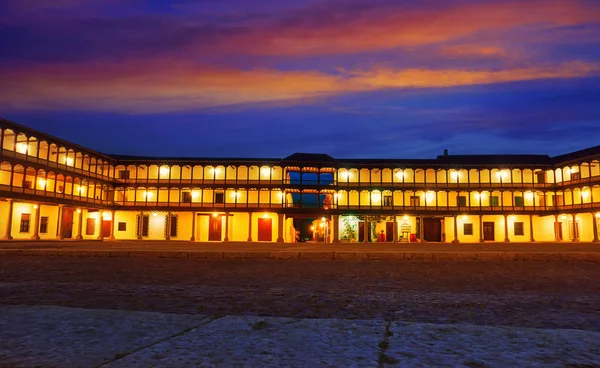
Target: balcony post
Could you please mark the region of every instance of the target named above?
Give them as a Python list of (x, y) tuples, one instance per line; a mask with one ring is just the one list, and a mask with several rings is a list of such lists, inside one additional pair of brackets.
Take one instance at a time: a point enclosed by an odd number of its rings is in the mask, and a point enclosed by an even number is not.
[(39, 240), (40, 238), (39, 233), (40, 219), (40, 215), (41, 207), (40, 203), (36, 203), (34, 206), (35, 211), (34, 216), (34, 233), (31, 239), (34, 240)]

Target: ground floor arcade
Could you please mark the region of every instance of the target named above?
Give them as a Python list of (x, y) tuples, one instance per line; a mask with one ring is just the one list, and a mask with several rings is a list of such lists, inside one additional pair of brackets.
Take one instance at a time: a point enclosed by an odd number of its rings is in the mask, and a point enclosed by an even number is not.
[[(218, 212), (196, 211), (108, 210), (7, 199), (0, 202), (0, 238), (5, 239), (72, 239), (163, 240), (233, 242), (259, 241), (270, 242), (296, 242), (296, 232), (293, 215), (270, 212)], [(573, 213), (540, 215), (514, 214), (416, 215), (327, 215), (315, 221), (312, 228), (314, 239), (330, 242), (442, 242), (451, 243), (502, 242), (556, 242), (567, 241), (598, 242), (600, 213), (583, 212)]]

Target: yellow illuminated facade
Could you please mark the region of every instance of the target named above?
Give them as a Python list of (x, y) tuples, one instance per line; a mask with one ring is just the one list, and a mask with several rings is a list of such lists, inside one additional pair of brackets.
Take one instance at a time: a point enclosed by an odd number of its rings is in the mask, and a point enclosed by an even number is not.
[(541, 155), (441, 155), (434, 159), (407, 160), (381, 159), (335, 159), (325, 154), (294, 154), (283, 159), (165, 158), (106, 155), (0, 118), (0, 237), (7, 239), (146, 239), (150, 240), (295, 242), (294, 218), (315, 218), (322, 222), (313, 232), (324, 231), (323, 239), (330, 242), (408, 241), (453, 242), (554, 242), (569, 241), (598, 242), (598, 224), (600, 220), (600, 146), (556, 157)]

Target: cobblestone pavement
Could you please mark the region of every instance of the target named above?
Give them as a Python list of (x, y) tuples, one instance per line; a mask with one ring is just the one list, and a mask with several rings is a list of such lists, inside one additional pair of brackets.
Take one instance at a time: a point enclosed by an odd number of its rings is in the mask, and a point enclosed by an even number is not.
[(303, 318), (381, 319), (404, 322), (449, 323), (540, 328), (565, 328), (600, 332), (600, 268), (596, 263), (576, 262), (428, 262), (424, 261), (392, 262), (274, 260), (217, 260), (138, 258), (86, 258), (68, 257), (8, 256), (0, 258), (0, 301), (6, 305), (52, 305), (89, 308), (205, 315), (215, 317), (234, 315)]

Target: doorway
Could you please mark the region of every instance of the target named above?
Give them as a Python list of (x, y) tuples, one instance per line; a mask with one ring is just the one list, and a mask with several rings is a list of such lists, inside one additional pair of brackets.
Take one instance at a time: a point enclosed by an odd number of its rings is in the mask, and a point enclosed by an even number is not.
[(210, 216), (209, 225), (209, 236), (208, 240), (211, 241), (221, 241), (222, 239), (222, 217), (220, 216), (214, 217), (216, 216)]
[(555, 222), (554, 225), (555, 231), (555, 235), (558, 240), (562, 241), (563, 239), (562, 222)]
[(258, 241), (266, 241), (268, 242), (272, 241), (272, 219), (270, 218), (258, 218)]
[(430, 242), (441, 242), (442, 234), (442, 227), (441, 220), (437, 218), (423, 218), (424, 240)]
[(62, 221), (62, 225), (61, 234), (63, 238), (68, 239), (72, 238), (73, 226), (73, 219), (74, 209), (65, 207), (63, 208)]
[(107, 238), (110, 237), (111, 234), (112, 220), (103, 220), (102, 223), (101, 235), (103, 238)]
[(386, 242), (392, 242), (394, 239), (394, 228), (395, 222), (386, 222)]
[(371, 240), (370, 222), (359, 222), (358, 225), (358, 233), (359, 231), (358, 237), (358, 241), (360, 242), (364, 242), (365, 238), (365, 226), (367, 226), (369, 227), (369, 231), (367, 241), (370, 242)]
[(493, 222), (483, 222), (483, 240), (486, 241), (495, 241), (495, 223)]

